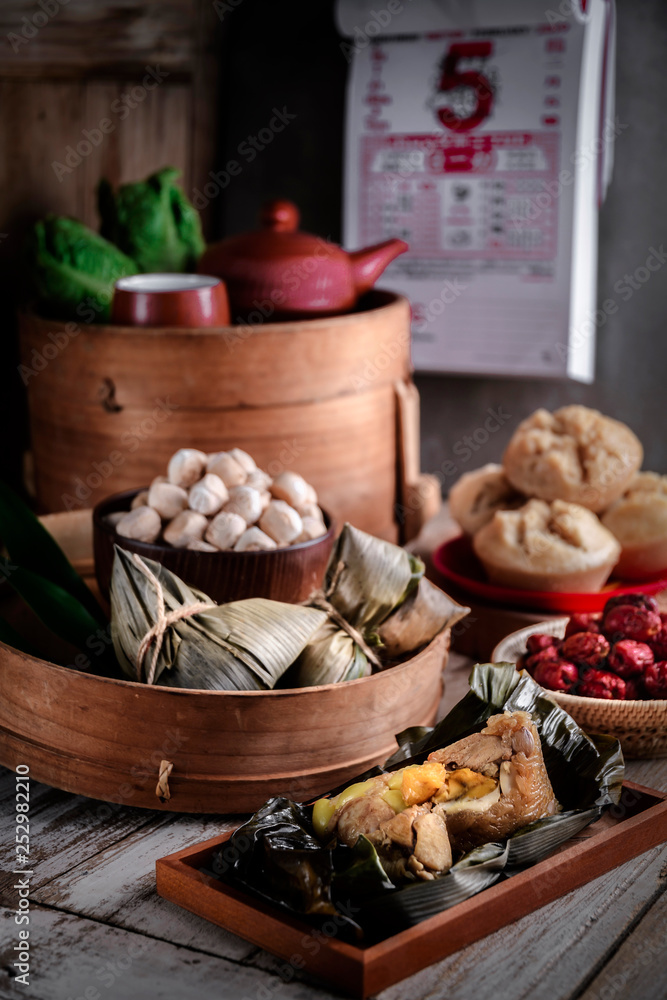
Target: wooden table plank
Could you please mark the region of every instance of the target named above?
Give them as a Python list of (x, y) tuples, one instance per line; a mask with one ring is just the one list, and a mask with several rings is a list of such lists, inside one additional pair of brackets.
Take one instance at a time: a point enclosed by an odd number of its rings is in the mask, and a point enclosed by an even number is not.
[(255, 950), (254, 946), (157, 896), (155, 889), (155, 860), (239, 825), (241, 817), (186, 816), (169, 817), (165, 823), (164, 814), (157, 814), (156, 819), (120, 841), (105, 848), (92, 860), (85, 860), (75, 867), (38, 888), (30, 897), (37, 902), (98, 920), (114, 926), (142, 933), (183, 946), (195, 948), (220, 957), (242, 960)]
[(576, 996), (598, 962), (602, 962), (625, 932), (626, 926), (662, 887), (661, 871), (667, 859), (667, 848), (654, 850), (517, 922), (382, 994), (384, 1000), (403, 1000), (406, 996), (434, 1000), (491, 1000), (565, 1000)]
[(595, 978), (581, 996), (580, 1000), (635, 1000), (640, 993), (643, 1000), (664, 1000), (667, 994), (667, 894), (664, 890), (667, 886), (667, 867), (662, 873), (663, 891), (655, 904), (651, 906), (604, 968)]
[[(664, 889), (667, 846), (654, 849), (577, 890), (381, 993), (382, 1000), (483, 1000), (565, 1000), (577, 997), (590, 978), (592, 969), (605, 961), (608, 955), (625, 936), (627, 928)], [(276, 973), (281, 961), (259, 951), (250, 962), (257, 967)], [(602, 1000), (593, 996), (586, 1000)], [(662, 947), (665, 937), (663, 924)]]
[(285, 985), (281, 979), (235, 962), (106, 925), (100, 922), (40, 907), (31, 910), (30, 941), (34, 949), (29, 987), (14, 984), (11, 974), (11, 948), (16, 939), (12, 913), (0, 910), (0, 996), (5, 1000), (30, 997), (39, 1000), (185, 1000), (190, 997), (203, 1000), (319, 1000), (332, 995), (317, 991), (304, 984)]
[[(31, 865), (35, 873), (32, 883), (34, 888), (65, 872), (151, 821), (154, 813), (70, 795), (31, 780), (29, 805)], [(7, 884), (11, 886), (15, 855), (15, 774), (1, 767), (2, 776), (0, 780), (0, 902), (3, 902)]]

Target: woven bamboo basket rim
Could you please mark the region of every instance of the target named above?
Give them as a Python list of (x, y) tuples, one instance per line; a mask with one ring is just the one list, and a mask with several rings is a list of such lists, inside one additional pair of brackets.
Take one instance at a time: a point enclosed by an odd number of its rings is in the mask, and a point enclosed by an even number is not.
[[(598, 719), (606, 725), (612, 725), (616, 728), (631, 723), (633, 735), (639, 735), (635, 728), (645, 721), (650, 721), (653, 726), (659, 725), (667, 737), (667, 699), (640, 699), (618, 700), (597, 698), (544, 689), (548, 695), (566, 710), (580, 710), (586, 713), (587, 724), (591, 724), (590, 720)], [(530, 625), (509, 634), (496, 646), (492, 654), (493, 662), (516, 662), (525, 649), (526, 640), (531, 635), (537, 633), (551, 634), (559, 638), (563, 638), (569, 618), (563, 617), (544, 621)]]

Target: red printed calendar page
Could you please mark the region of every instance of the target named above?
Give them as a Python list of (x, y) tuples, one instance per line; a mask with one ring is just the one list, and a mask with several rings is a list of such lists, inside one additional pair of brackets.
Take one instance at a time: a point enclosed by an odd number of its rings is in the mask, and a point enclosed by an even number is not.
[[(597, 214), (591, 240), (575, 240), (581, 170), (595, 170), (595, 154), (586, 161), (581, 129), (582, 73), (587, 23), (573, 16), (546, 23), (388, 35), (362, 43), (358, 32), (350, 54), (345, 177), (345, 244), (353, 249), (397, 235), (409, 242), (411, 251), (394, 262), (381, 284), (409, 296), (413, 311), (413, 360), (417, 370), (462, 373), (562, 376), (572, 372), (572, 314), (588, 297), (593, 307)], [(593, 349), (588, 343), (575, 376), (587, 381), (592, 377)], [(586, 93), (600, 119), (600, 82)], [(586, 286), (575, 289), (577, 266), (591, 274)], [(585, 261), (577, 260), (577, 244), (586, 242)], [(398, 15), (389, 31), (401, 25)]]

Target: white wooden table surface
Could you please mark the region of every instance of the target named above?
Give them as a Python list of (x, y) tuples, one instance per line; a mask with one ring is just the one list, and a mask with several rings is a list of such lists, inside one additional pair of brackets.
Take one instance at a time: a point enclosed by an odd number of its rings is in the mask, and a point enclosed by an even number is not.
[[(298, 971), (286, 982), (283, 962), (156, 896), (154, 860), (239, 824), (239, 817), (180, 816), (110, 805), (68, 794), (31, 782), (30, 795), (31, 848), (33, 855), (30, 901), (30, 985), (15, 984), (12, 965), (18, 929), (14, 922), (17, 900), (13, 868), (15, 775), (3, 769), (0, 773), (0, 993), (2, 1000), (182, 1000), (318, 1000), (337, 995)], [(384, 1000), (666, 1000), (667, 984), (667, 845), (661, 846), (381, 993)], [(667, 792), (667, 761), (628, 762), (627, 778)], [(443, 714), (467, 689), (469, 662), (454, 654), (447, 668)]]

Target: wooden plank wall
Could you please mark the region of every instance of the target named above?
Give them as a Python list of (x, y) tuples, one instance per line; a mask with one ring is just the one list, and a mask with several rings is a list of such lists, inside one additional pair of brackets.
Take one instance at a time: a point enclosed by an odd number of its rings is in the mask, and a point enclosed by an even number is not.
[[(103, 175), (115, 185), (142, 178), (163, 165), (180, 167), (186, 193), (203, 185), (214, 163), (216, 140), (217, 86), (222, 24), (210, 0), (161, 0), (157, 2), (90, 0), (44, 0), (42, 7), (31, 0), (3, 0), (0, 10), (0, 374), (0, 476), (17, 484), (21, 478), (22, 454), (27, 444), (24, 390), (18, 377), (14, 303), (20, 284), (20, 252), (26, 226), (47, 212), (73, 215), (97, 229), (96, 186)], [(95, 140), (80, 160), (66, 149), (91, 140)], [(211, 222), (204, 211), (205, 232)]]

